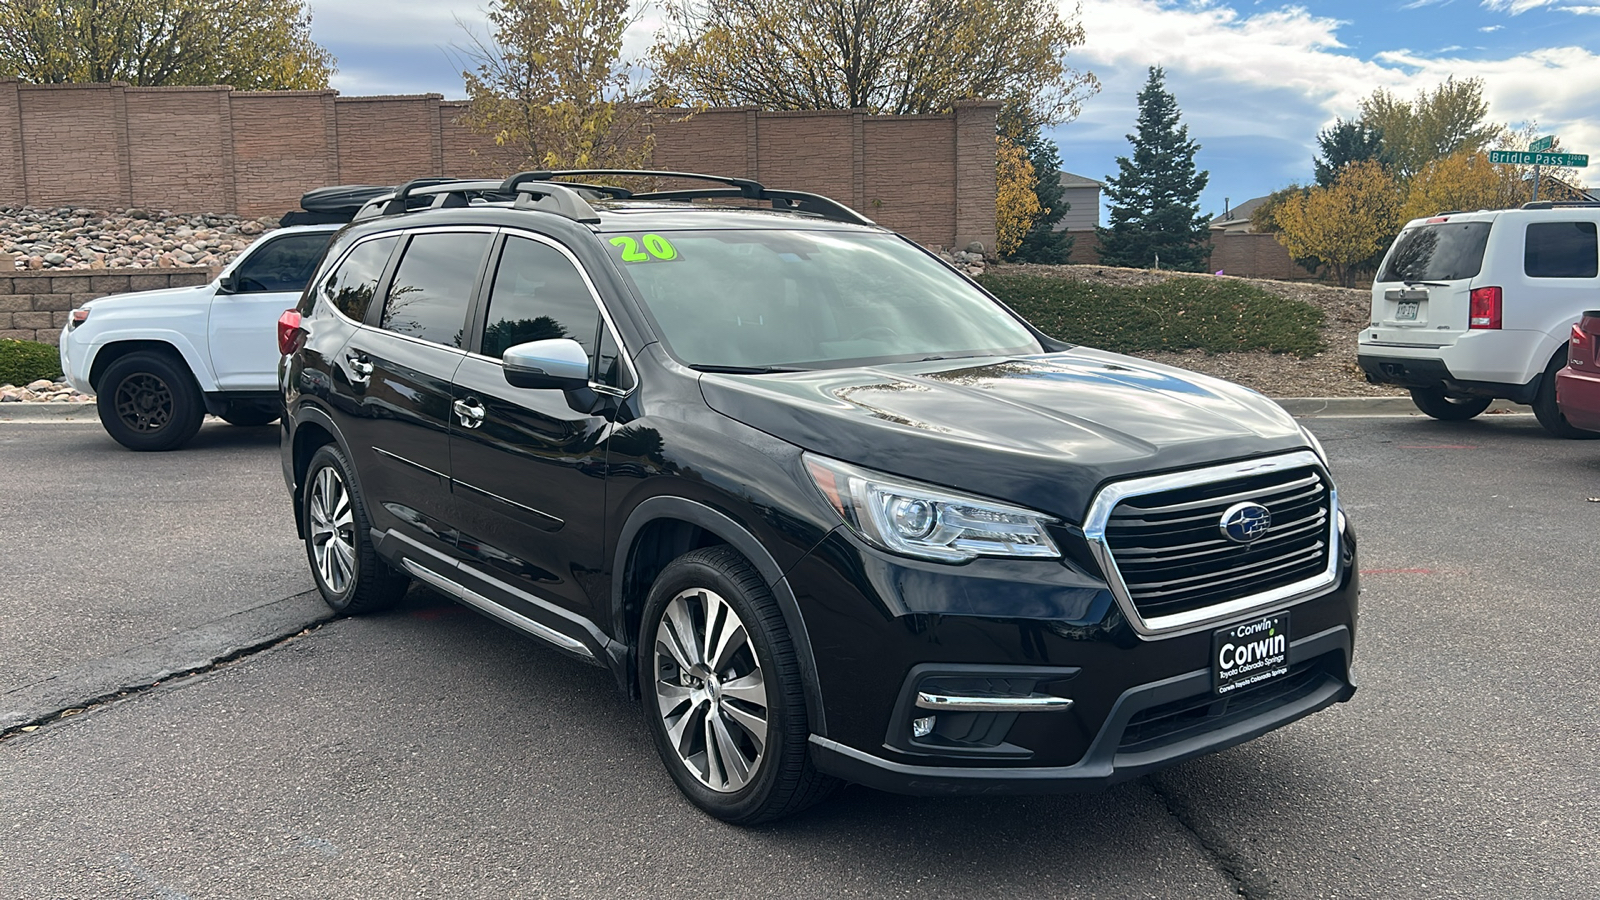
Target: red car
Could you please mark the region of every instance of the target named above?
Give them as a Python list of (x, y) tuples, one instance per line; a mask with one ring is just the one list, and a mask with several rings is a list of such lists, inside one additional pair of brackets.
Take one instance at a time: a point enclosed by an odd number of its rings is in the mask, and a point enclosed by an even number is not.
[(1568, 349), (1568, 365), (1558, 371), (1556, 378), (1556, 396), (1559, 409), (1568, 422), (1574, 427), (1591, 431), (1600, 431), (1600, 310), (1590, 310), (1584, 312), (1579, 322), (1573, 326)]

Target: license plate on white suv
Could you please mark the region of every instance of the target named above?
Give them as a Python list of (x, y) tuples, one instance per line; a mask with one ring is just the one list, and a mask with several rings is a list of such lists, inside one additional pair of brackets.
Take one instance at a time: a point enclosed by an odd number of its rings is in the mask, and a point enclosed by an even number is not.
[(1289, 615), (1286, 611), (1216, 630), (1213, 634), (1212, 666), (1214, 691), (1220, 695), (1286, 675), (1289, 671), (1288, 652), (1290, 642)]
[(1419, 301), (1402, 301), (1397, 304), (1395, 318), (1398, 321), (1416, 321), (1419, 316)]

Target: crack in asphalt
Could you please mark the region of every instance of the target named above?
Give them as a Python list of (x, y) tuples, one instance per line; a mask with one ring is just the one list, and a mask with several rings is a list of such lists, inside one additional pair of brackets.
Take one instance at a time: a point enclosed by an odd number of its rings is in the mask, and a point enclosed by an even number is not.
[(111, 704), (131, 696), (146, 693), (162, 685), (209, 673), (307, 635), (321, 628), (328, 620), (313, 623), (299, 631), (270, 638), (216, 657), (204, 664), (173, 671), (145, 684), (126, 686), (61, 707), (0, 730), (0, 743), (4, 743), (24, 734), (32, 732), (42, 726), (55, 723)]
[(1249, 867), (1241, 855), (1229, 846), (1209, 839), (1196, 822), (1192, 809), (1185, 799), (1158, 782), (1159, 774), (1143, 779), (1151, 791), (1165, 807), (1176, 823), (1189, 833), (1210, 862), (1229, 882), (1238, 896), (1250, 900), (1263, 900), (1272, 894), (1270, 887), (1248, 876)]

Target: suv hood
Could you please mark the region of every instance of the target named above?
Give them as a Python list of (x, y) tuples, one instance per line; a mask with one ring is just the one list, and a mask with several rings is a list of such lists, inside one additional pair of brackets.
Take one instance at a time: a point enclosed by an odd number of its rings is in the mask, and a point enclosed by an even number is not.
[(1081, 523), (1093, 494), (1102, 484), (1115, 479), (1305, 448), (1300, 428), (1286, 412), (1259, 393), (1203, 375), (1101, 351), (1077, 348), (1062, 353), (1016, 358), (925, 362), (771, 375), (703, 374), (700, 386), (709, 405), (716, 411), (808, 450), (878, 470), (1003, 500)]
[(193, 302), (200, 294), (208, 299), (215, 292), (214, 283), (207, 283), (199, 285), (116, 294), (100, 297), (86, 302), (81, 306), (100, 309), (180, 302)]

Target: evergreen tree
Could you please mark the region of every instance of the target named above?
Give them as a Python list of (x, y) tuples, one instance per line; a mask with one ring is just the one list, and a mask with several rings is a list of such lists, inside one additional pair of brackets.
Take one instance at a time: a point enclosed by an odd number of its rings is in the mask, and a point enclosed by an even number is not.
[(1120, 175), (1107, 177), (1110, 227), (1098, 228), (1100, 261), (1107, 265), (1146, 268), (1155, 266), (1186, 271), (1203, 271), (1210, 254), (1208, 231), (1209, 216), (1199, 215), (1199, 195), (1208, 182), (1209, 173), (1195, 170), (1194, 156), (1200, 145), (1188, 138), (1187, 127), (1180, 124), (1180, 113), (1173, 95), (1164, 89), (1164, 72), (1161, 67), (1151, 67), (1147, 83), (1138, 96), (1140, 110), (1136, 133), (1127, 136), (1134, 147), (1133, 158), (1117, 157)]
[(1035, 192), (1043, 213), (1036, 218), (1018, 249), (1011, 257), (1013, 261), (1056, 265), (1068, 263), (1074, 239), (1068, 232), (1054, 230), (1055, 224), (1059, 222), (1071, 206), (1064, 199), (1064, 189), (1059, 180), (1061, 162), (1057, 145), (1051, 140), (1044, 137), (1036, 127), (1022, 142), (1027, 152), (1037, 178)]
[(1382, 134), (1380, 130), (1360, 120), (1352, 121), (1337, 119), (1335, 125), (1319, 132), (1317, 140), (1321, 155), (1313, 159), (1316, 183), (1323, 188), (1331, 187), (1341, 171), (1351, 164), (1375, 159), (1388, 165), (1384, 157)]

